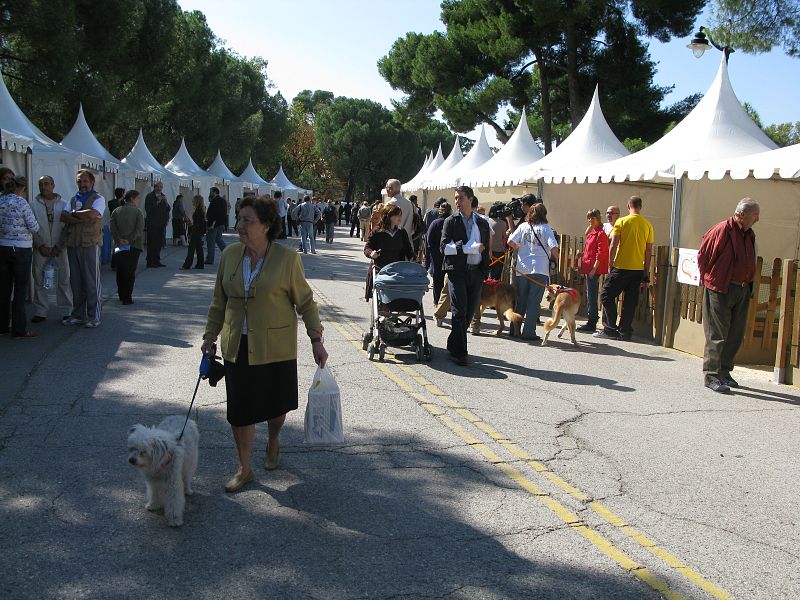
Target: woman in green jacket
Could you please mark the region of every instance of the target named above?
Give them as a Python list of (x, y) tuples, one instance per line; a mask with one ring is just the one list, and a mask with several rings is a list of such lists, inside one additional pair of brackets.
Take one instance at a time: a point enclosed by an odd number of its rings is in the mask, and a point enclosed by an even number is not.
[(241, 242), (230, 246), (222, 253), (202, 346), (203, 353), (215, 354), (218, 337), (224, 362), (227, 399), (227, 418), (232, 427), (239, 463), (238, 471), (225, 485), (226, 492), (237, 492), (253, 479), (251, 457), (256, 423), (267, 421), (269, 438), (264, 466), (270, 470), (279, 467), (279, 433), (288, 411), (298, 408), (297, 353), (297, 313), (303, 318), (316, 363), (323, 367), (328, 357), (322, 341), (322, 327), (312, 291), (305, 278), (302, 263), (297, 253), (274, 242), (282, 230), (277, 204), (268, 197), (246, 197), (241, 203), (237, 228)]

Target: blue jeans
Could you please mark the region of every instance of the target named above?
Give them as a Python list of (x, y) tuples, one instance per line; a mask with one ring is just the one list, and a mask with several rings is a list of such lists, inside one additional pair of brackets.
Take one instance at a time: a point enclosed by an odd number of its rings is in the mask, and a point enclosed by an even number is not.
[(315, 236), (315, 231), (316, 225), (312, 222), (304, 221), (300, 223), (301, 235), (301, 241), (303, 252), (307, 254), (310, 244), (310, 249), (314, 254), (316, 251)]
[(532, 339), (536, 333), (536, 325), (539, 318), (540, 310), (540, 306), (545, 290), (543, 286), (548, 285), (549, 279), (548, 275), (534, 274), (527, 275), (543, 285), (538, 285), (524, 276), (516, 276), (517, 301), (515, 310), (525, 318), (521, 336), (525, 339)]
[(219, 247), (220, 251), (225, 250), (226, 244), (223, 239), (223, 232), (225, 228), (223, 225), (219, 225), (212, 228), (209, 228), (206, 237), (207, 251), (206, 264), (213, 264), (215, 256), (215, 246)]
[(596, 324), (599, 318), (598, 305), (599, 279), (599, 275), (592, 276), (586, 275), (587, 309), (589, 322)]

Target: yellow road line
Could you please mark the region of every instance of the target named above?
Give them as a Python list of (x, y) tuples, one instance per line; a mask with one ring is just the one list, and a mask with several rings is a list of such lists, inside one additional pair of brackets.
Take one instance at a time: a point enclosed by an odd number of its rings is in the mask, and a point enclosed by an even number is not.
[[(465, 408), (410, 367), (387, 353), (388, 357), (432, 395), (454, 409), (462, 418), (500, 444), (556, 486), (586, 505), (596, 514), (705, 591), (720, 600), (728, 600), (732, 596), (701, 576), (698, 572), (682, 563), (679, 559), (633, 528), (626, 525), (624, 520), (613, 512), (551, 471), (547, 466), (531, 457), (512, 442), (503, 434)], [(590, 528), (560, 503), (538, 487), (502, 458), (462, 428), (438, 406), (430, 403), (401, 378), (394, 374), (386, 364), (373, 363), (379, 370), (469, 445), (473, 447), (504, 472), (522, 488), (537, 498), (563, 521), (571, 526), (610, 558), (667, 598), (675, 600), (683, 597), (669, 588), (668, 584), (619, 550), (608, 540)], [(360, 341), (350, 336), (346, 329), (332, 319), (333, 326), (361, 351)], [(337, 309), (332, 309), (334, 313), (346, 323), (358, 336), (362, 331), (358, 326)], [(329, 307), (335, 306), (331, 301), (312, 286)]]

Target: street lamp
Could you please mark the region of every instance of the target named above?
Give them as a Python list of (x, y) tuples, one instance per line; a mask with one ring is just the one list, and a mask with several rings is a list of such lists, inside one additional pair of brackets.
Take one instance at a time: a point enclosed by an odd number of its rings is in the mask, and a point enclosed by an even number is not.
[(730, 53), (734, 51), (734, 49), (728, 46), (722, 47), (715, 43), (707, 32), (708, 31), (705, 27), (701, 26), (693, 39), (687, 46), (687, 48), (691, 49), (695, 57), (698, 58), (702, 57), (705, 51), (712, 47), (723, 52), (726, 63), (728, 62)]

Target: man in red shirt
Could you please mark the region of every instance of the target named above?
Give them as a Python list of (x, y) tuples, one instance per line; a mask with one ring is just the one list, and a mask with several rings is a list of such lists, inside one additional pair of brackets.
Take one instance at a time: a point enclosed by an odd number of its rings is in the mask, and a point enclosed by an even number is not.
[(734, 366), (734, 358), (742, 344), (752, 290), (756, 264), (755, 237), (752, 227), (759, 220), (760, 210), (759, 204), (750, 198), (744, 198), (738, 204), (732, 217), (712, 227), (703, 237), (698, 256), (701, 285), (705, 287), (703, 302), (703, 326), (706, 339), (703, 366), (705, 386), (718, 393), (730, 393), (732, 387), (736, 388), (739, 384), (730, 376)]

